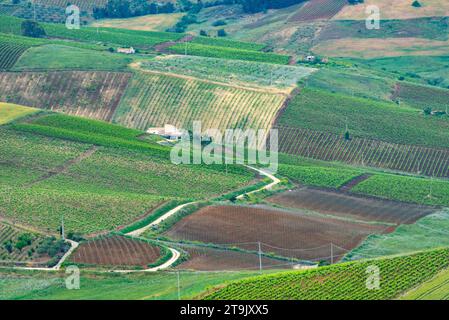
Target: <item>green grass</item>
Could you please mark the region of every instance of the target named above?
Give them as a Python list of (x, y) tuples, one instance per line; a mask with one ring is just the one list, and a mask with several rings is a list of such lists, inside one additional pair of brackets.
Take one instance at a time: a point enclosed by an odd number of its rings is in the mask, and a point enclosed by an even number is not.
[(449, 206), (449, 182), (445, 180), (441, 180), (426, 178), (421, 178), (386, 174), (385, 174), (383, 175), (374, 175), (354, 187), (351, 191), (356, 193), (374, 195), (383, 198), (414, 203), (432, 205)]
[(445, 88), (449, 88), (449, 56), (405, 56), (401, 57), (388, 58), (365, 60), (354, 60), (359, 64), (375, 70), (387, 72), (398, 77), (403, 76), (408, 81), (430, 84)]
[(18, 105), (0, 102), (0, 125), (2, 125), (15, 120), (22, 117), (35, 113), (39, 111), (38, 109), (26, 107)]
[(387, 234), (371, 235), (358, 247), (351, 251), (345, 258), (345, 260), (354, 260), (371, 258), (391, 255), (411, 253), (422, 250), (427, 250), (449, 245), (448, 229), (449, 227), (449, 212), (445, 210), (440, 212), (424, 217), (413, 224), (401, 225), (394, 232)]
[(449, 270), (446, 269), (440, 273), (435, 277), (427, 282), (426, 282), (402, 296), (400, 299), (405, 300), (449, 300)]
[[(433, 277), (441, 270), (449, 266), (449, 253), (447, 249), (440, 250), (418, 253), (413, 255), (365, 261), (344, 263), (320, 268), (314, 270), (286, 272), (272, 275), (267, 275), (236, 281), (208, 295), (206, 299), (281, 300), (379, 300), (392, 299), (409, 289)], [(367, 271), (369, 266), (375, 266), (379, 268), (380, 280), (379, 289), (371, 289), (366, 285), (369, 275)]]
[(438, 147), (449, 147), (449, 122), (441, 118), (424, 116), (420, 111), (413, 108), (399, 106), (393, 103), (381, 102), (369, 99), (357, 98), (346, 95), (329, 93), (325, 91), (307, 88), (303, 90), (289, 105), (279, 120), (279, 124), (289, 126), (330, 132), (344, 135), (346, 123), (352, 136), (383, 140), (390, 142)]
[[(0, 299), (16, 300), (27, 299), (74, 300), (78, 299), (91, 300), (109, 299), (116, 300), (178, 300), (177, 274), (165, 272), (132, 274), (104, 274), (81, 272), (80, 290), (67, 290), (65, 284), (65, 273), (52, 274), (37, 272), (10, 272), (0, 271), (0, 285), (2, 289), (0, 293)], [(226, 282), (256, 275), (256, 272), (240, 272), (184, 272), (180, 273), (180, 291), (182, 299), (191, 299), (208, 288)]]
[(128, 64), (132, 62), (132, 59), (126, 56), (74, 47), (70, 47), (60, 44), (50, 44), (31, 48), (26, 51), (20, 58), (14, 66), (13, 71), (43, 70), (99, 70), (118, 71), (125, 70)]
[(287, 65), (289, 61), (289, 56), (272, 53), (268, 53), (262, 52), (231, 48), (220, 46), (205, 45), (194, 43), (179, 43), (169, 47), (169, 51), (179, 54), (185, 54), (187, 50), (187, 55), (201, 56), (215, 58), (261, 62)]
[(448, 17), (432, 18), (426, 18), (391, 20), (380, 20), (381, 28), (371, 30), (367, 29), (365, 20), (334, 20), (320, 33), (319, 40), (325, 40), (347, 38), (421, 38), (437, 40), (448, 40)]
[(220, 38), (215, 38), (199, 36), (194, 38), (191, 43), (199, 44), (209, 46), (215, 46), (220, 47), (240, 49), (241, 50), (258, 51), (262, 50), (267, 45), (261, 44), (248, 42), (244, 42), (226, 39)]
[(148, 61), (144, 61), (143, 68), (160, 71), (186, 75), (209, 80), (229, 83), (252, 84), (263, 86), (273, 86), (281, 88), (295, 86), (298, 81), (312, 73), (314, 69), (304, 67), (286, 66), (235, 60), (228, 60), (213, 58), (190, 56), (164, 56)]

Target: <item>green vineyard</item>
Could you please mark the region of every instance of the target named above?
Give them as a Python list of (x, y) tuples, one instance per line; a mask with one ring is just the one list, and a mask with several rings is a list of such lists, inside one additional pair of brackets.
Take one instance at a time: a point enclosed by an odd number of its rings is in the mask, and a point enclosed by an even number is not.
[(12, 67), (13, 67), (16, 62), (19, 58), (28, 48), (27, 46), (20, 44), (15, 44), (5, 43), (0, 42), (0, 70), (8, 70)]
[[(344, 263), (321, 268), (315, 270), (288, 272), (278, 274), (261, 276), (234, 282), (208, 295), (205, 299), (232, 300), (236, 299), (249, 300), (331, 300), (335, 299), (342, 300), (379, 300), (392, 299), (409, 289), (433, 277), (441, 270), (449, 266), (449, 253), (447, 248), (439, 250), (419, 253), (413, 255), (367, 261)], [(379, 286), (377, 287), (375, 282), (370, 281), (370, 274), (375, 274), (377, 269), (379, 273)]]
[(236, 128), (270, 129), (276, 114), (286, 99), (284, 95), (267, 93), (261, 91), (217, 84), (194, 79), (188, 79), (147, 72), (135, 74), (118, 109), (114, 118), (115, 122), (126, 126), (144, 130), (152, 126), (163, 126), (168, 123), (180, 128), (191, 129), (193, 121), (201, 121), (203, 129), (212, 128), (221, 129)]

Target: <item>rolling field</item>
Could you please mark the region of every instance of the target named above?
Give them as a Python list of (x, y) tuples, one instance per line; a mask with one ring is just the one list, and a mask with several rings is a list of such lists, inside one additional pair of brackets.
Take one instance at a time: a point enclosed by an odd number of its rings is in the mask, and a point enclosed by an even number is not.
[(282, 106), (286, 97), (280, 94), (274, 94), (248, 89), (216, 84), (189, 78), (177, 77), (158, 74), (141, 72), (136, 74), (131, 81), (127, 90), (114, 117), (114, 122), (127, 126), (144, 130), (150, 127), (163, 126), (168, 123), (180, 128), (191, 129), (193, 120), (201, 120), (203, 129), (210, 128), (224, 129), (231, 128), (240, 128), (267, 129), (271, 127), (277, 112)]
[[(430, 106), (434, 111), (446, 111), (447, 108), (449, 108), (448, 104), (449, 98), (449, 90), (443, 89), (427, 86), (422, 86), (416, 85), (409, 83), (398, 83), (396, 86), (395, 91), (392, 98), (400, 101), (412, 106), (414, 106), (422, 110)], [(445, 116), (447, 120), (449, 114)]]
[(166, 56), (159, 56), (152, 60), (143, 62), (142, 67), (145, 69), (179, 74), (214, 81), (236, 84), (244, 86), (258, 86), (284, 88), (291, 88), (295, 86), (299, 80), (312, 74), (315, 70), (311, 68), (290, 66), (286, 66), (252, 62), (248, 61), (229, 60), (191, 56), (170, 55)]
[(184, 13), (175, 13), (171, 14), (165, 14), (149, 15), (130, 18), (124, 19), (105, 19), (97, 20), (91, 23), (90, 26), (95, 27), (116, 28), (120, 28), (132, 30), (157, 31), (164, 31), (174, 25), (180, 20)]
[(278, 127), (279, 137), (279, 150), (284, 153), (322, 160), (329, 161), (337, 161), (355, 165), (383, 168), (436, 177), (449, 177), (449, 151), (446, 149), (429, 148), (420, 146), (397, 144), (376, 140), (354, 137), (349, 140), (344, 139), (343, 134), (340, 135), (303, 129), (286, 127)]
[[(87, 1), (83, 0), (71, 0), (70, 3), (77, 6), (83, 11), (91, 11), (96, 7), (103, 7), (107, 4), (107, 0), (91, 0)], [(67, 6), (67, 1), (65, 0), (39, 0), (39, 3), (46, 6), (66, 8)]]
[(430, 0), (420, 1), (423, 7), (416, 8), (411, 5), (412, 2), (408, 0), (395, 0), (394, 2), (387, 0), (365, 0), (363, 4), (354, 6), (350, 5), (346, 6), (334, 19), (347, 20), (365, 20), (367, 15), (365, 14), (366, 6), (371, 5), (377, 5), (382, 13), (382, 19), (410, 19), (422, 17), (444, 17), (449, 16), (449, 3), (444, 0)]
[(433, 249), (448, 246), (449, 244), (448, 230), (449, 224), (449, 212), (446, 209), (423, 217), (413, 224), (399, 226), (396, 230), (389, 234), (377, 235), (373, 235), (369, 237), (359, 246), (346, 255), (344, 260), (358, 260), (362, 259), (387, 256), (401, 254), (409, 254), (417, 251)]
[(227, 173), (221, 166), (177, 166), (170, 163), (168, 149), (159, 145), (139, 140), (135, 137), (143, 132), (91, 120), (61, 115), (47, 115), (27, 123), (13, 125), (15, 131), (2, 129), (1, 154), (0, 212), (2, 217), (52, 233), (56, 231), (63, 213), (67, 231), (75, 231), (88, 234), (119, 228), (151, 215), (154, 209), (164, 202), (174, 199), (183, 199), (200, 198), (222, 194), (248, 184), (253, 179), (253, 175), (244, 169), (229, 165)]
[(19, 43), (13, 43), (5, 41), (0, 37), (0, 71), (4, 70), (8, 70), (13, 67), (22, 54), (29, 48), (27, 45)]
[(449, 270), (444, 270), (437, 275), (432, 279), (428, 281), (413, 289), (404, 295), (399, 298), (402, 300), (449, 300)]
[(187, 51), (187, 55), (199, 56), (215, 58), (238, 60), (269, 63), (285, 65), (289, 63), (290, 57), (286, 55), (282, 55), (273, 53), (268, 53), (252, 50), (238, 49), (230, 47), (215, 45), (207, 45), (187, 42), (185, 43), (178, 43), (168, 48), (170, 52), (178, 54), (185, 54)]
[(347, 4), (347, 1), (343, 0), (310, 0), (300, 9), (293, 15), (289, 18), (289, 22), (303, 22), (317, 20), (322, 19), (326, 20), (330, 19), (340, 12)]
[(307, 188), (292, 190), (268, 198), (269, 202), (277, 204), (286, 207), (311, 210), (317, 212), (334, 216), (366, 221), (374, 221), (398, 224), (411, 224), (415, 222), (419, 219), (436, 211), (436, 209), (429, 207), (413, 205), (384, 200), (359, 197), (342, 193), (331, 191)]
[(365, 138), (400, 144), (406, 144), (445, 148), (449, 147), (449, 122), (435, 117), (426, 117), (414, 108), (403, 106), (398, 107), (395, 103), (381, 102), (369, 99), (357, 98), (346, 95), (329, 93), (325, 91), (307, 88), (294, 98), (278, 120), (276, 125), (296, 128), (311, 129), (317, 131), (330, 132), (339, 135), (344, 135), (347, 123), (351, 137)]
[(365, 194), (377, 196), (383, 198), (407, 202), (432, 205), (449, 206), (449, 182), (446, 180), (439, 180), (435, 179), (411, 177), (385, 174), (386, 175), (374, 175), (354, 187), (351, 191), (355, 193)]
[(141, 240), (135, 240), (121, 236), (115, 235), (111, 235), (83, 242), (71, 256), (69, 262), (84, 265), (119, 266), (140, 266), (145, 268), (150, 264), (157, 262), (161, 257), (162, 252), (161, 247), (156, 246)]
[[(189, 254), (189, 259), (175, 267), (176, 269), (183, 270), (214, 271), (247, 270), (259, 270), (259, 257), (257, 254), (244, 252), (240, 251), (219, 249), (189, 245), (181, 245), (180, 247)], [(292, 268), (293, 263), (288, 261), (274, 259), (262, 256), (262, 266), (264, 270), (269, 269), (281, 268), (286, 269)]]
[(342, 57), (368, 59), (389, 57), (412, 56), (441, 56), (449, 54), (449, 40), (432, 40), (414, 37), (412, 38), (375, 38), (346, 38), (334, 40), (321, 41), (311, 49), (317, 54), (329, 57)]
[[(352, 262), (330, 266), (302, 272), (294, 271), (262, 276), (236, 281), (205, 295), (205, 299), (217, 299), (221, 300), (232, 299), (261, 300), (379, 300), (393, 299), (417, 285), (434, 277), (439, 271), (448, 267), (448, 249), (441, 249), (433, 251), (418, 253), (412, 255), (357, 262)], [(381, 277), (378, 290), (372, 290), (367, 284), (367, 271), (370, 266), (379, 268)]]
[[(0, 274), (0, 285), (2, 289), (0, 293), (0, 299), (13, 299), (17, 300), (24, 299), (43, 299), (47, 300), (63, 299), (74, 300), (79, 299), (96, 300), (100, 299), (125, 300), (178, 300), (178, 289), (177, 274), (168, 272), (120, 274), (95, 273), (81, 272), (82, 280), (80, 290), (66, 290), (64, 273), (54, 274), (35, 272), (31, 273), (19, 272), (9, 272), (2, 270)], [(208, 287), (218, 285), (224, 282), (235, 280), (257, 275), (258, 271), (241, 271), (237, 272), (180, 272), (180, 279), (181, 299), (191, 299), (207, 289)]]
[(322, 30), (318, 36), (318, 41), (334, 40), (344, 38), (419, 38), (439, 40), (448, 40), (448, 27), (449, 17), (432, 17), (430, 18), (422, 18), (402, 20), (381, 20), (381, 28), (370, 30), (366, 28), (366, 22), (363, 20), (333, 20)]
[(331, 260), (331, 242), (335, 246), (333, 253), (335, 259), (341, 257), (345, 251), (356, 246), (367, 236), (373, 233), (382, 232), (385, 227), (378, 225), (363, 224), (306, 214), (300, 211), (292, 212), (266, 207), (215, 206), (211, 206), (202, 209), (184, 218), (163, 234), (174, 239), (181, 240), (198, 241), (227, 246), (235, 246), (243, 249), (257, 251), (259, 240), (263, 252), (272, 252), (280, 256), (314, 261)]
[(13, 104), (6, 103), (0, 102), (0, 125), (2, 125), (10, 122), (22, 117), (35, 113), (39, 111), (38, 109), (21, 106)]
[(45, 109), (67, 113), (73, 115), (77, 115), (96, 119), (107, 120), (111, 119), (131, 76), (129, 73), (121, 73), (94, 71), (88, 72), (69, 71), (65, 72), (48, 72), (0, 73), (0, 100)]
[(82, 71), (89, 70), (95, 70), (122, 71), (127, 69), (127, 65), (131, 63), (132, 59), (126, 56), (113, 54), (108, 52), (104, 52), (66, 46), (62, 43), (60, 44), (51, 44), (30, 48), (23, 54), (14, 66), (13, 71), (55, 70), (78, 70)]

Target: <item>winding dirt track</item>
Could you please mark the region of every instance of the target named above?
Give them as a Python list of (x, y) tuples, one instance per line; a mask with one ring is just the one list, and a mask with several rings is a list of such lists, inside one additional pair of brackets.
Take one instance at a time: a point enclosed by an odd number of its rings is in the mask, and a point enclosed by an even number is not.
[[(126, 234), (126, 235), (137, 238), (150, 228), (159, 224), (163, 221), (170, 217), (189, 205), (195, 204), (199, 202), (189, 202), (181, 205), (171, 210), (156, 220), (146, 226)], [(125, 273), (146, 272), (154, 272), (166, 269), (173, 265), (180, 257), (180, 252), (172, 248), (167, 248), (172, 252), (172, 257), (166, 262), (156, 267), (142, 270), (111, 270), (107, 272)], [(71, 240), (65, 240), (71, 244), (71, 248), (67, 252), (55, 266), (50, 268), (17, 267), (13, 267), (13, 269), (28, 270), (51, 271), (59, 271), (62, 264), (73, 251), (78, 247), (79, 243)], [(280, 180), (270, 173), (262, 169), (260, 169), (246, 165), (246, 167), (262, 175), (271, 179), (271, 183), (257, 190), (240, 195), (236, 198), (241, 198), (246, 195), (255, 193), (264, 190), (268, 190), (280, 183)]]

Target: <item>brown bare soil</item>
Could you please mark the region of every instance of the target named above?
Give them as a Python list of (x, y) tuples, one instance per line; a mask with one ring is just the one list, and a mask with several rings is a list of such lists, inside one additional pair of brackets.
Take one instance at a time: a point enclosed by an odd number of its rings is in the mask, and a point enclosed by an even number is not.
[(311, 0), (306, 3), (298, 12), (289, 18), (289, 22), (296, 22), (311, 21), (321, 19), (330, 19), (333, 17), (343, 9), (348, 2), (345, 0)]
[[(280, 256), (311, 260), (330, 260), (331, 245), (333, 247), (334, 261), (342, 257), (345, 252), (352, 249), (358, 245), (370, 234), (388, 231), (384, 226), (346, 221), (338, 219), (310, 215), (300, 211), (295, 212), (265, 207), (221, 206), (211, 206), (203, 208), (180, 221), (163, 235), (179, 240), (185, 240), (198, 241), (238, 247), (253, 251), (260, 240), (263, 252), (272, 252)], [(337, 246), (344, 248), (340, 250)]]
[(427, 215), (436, 211), (436, 209), (431, 207), (408, 204), (393, 201), (362, 197), (331, 191), (308, 188), (304, 188), (286, 192), (270, 197), (267, 201), (287, 207), (312, 210), (321, 213), (358, 220), (369, 221), (374, 221), (398, 224), (410, 224)]
[(140, 266), (145, 267), (149, 264), (156, 262), (160, 257), (160, 248), (145, 242), (114, 235), (115, 236), (109, 236), (82, 243), (69, 259), (74, 263), (102, 265), (107, 266)]
[(108, 72), (88, 71), (57, 71), (53, 72), (23, 72), (19, 73), (5, 72), (0, 73), (0, 100), (13, 103), (61, 112), (69, 114), (107, 121), (111, 120), (114, 113), (131, 77), (131, 73)]
[[(191, 246), (189, 247), (182, 247), (183, 250), (187, 251), (190, 257), (188, 261), (184, 262), (177, 267), (177, 269), (184, 269), (204, 271), (216, 271), (239, 270), (259, 270), (259, 256), (256, 254), (241, 252), (230, 250), (224, 250), (212, 248)], [(293, 263), (286, 261), (262, 257), (262, 269), (287, 269), (292, 268)], [(256, 243), (253, 250), (257, 251), (258, 247)]]

